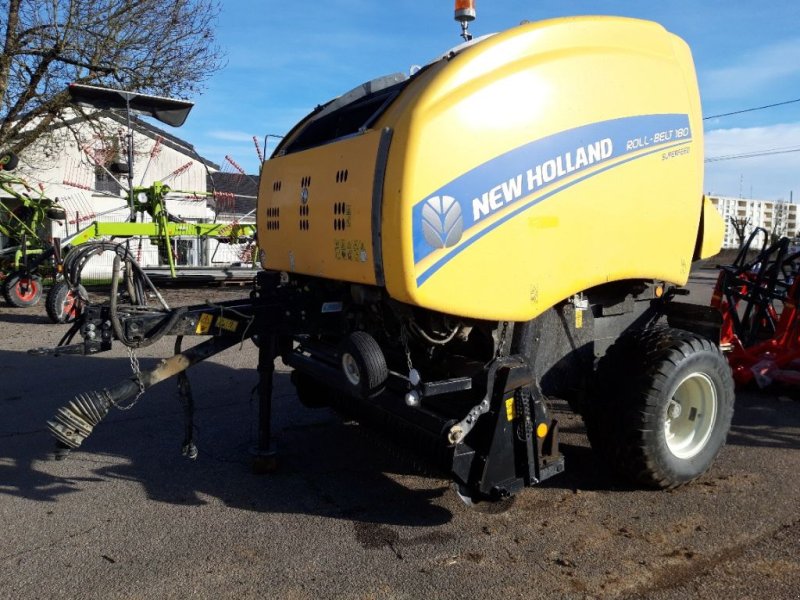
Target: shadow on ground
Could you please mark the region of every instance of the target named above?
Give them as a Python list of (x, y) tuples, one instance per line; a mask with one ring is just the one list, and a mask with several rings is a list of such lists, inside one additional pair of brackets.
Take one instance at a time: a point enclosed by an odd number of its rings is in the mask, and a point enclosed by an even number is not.
[(757, 447), (800, 449), (800, 401), (776, 392), (777, 390), (747, 390), (738, 392), (732, 427), (727, 442), (729, 444)]
[(45, 325), (53, 325), (53, 323), (50, 319), (44, 312), (44, 306), (41, 307), (42, 313), (41, 315), (37, 314), (16, 313), (0, 313), (0, 322), (22, 324)]
[[(149, 391), (130, 412), (113, 410), (81, 447), (62, 461), (53, 461), (53, 444), (44, 423), (78, 393), (105, 387), (129, 375), (127, 360), (86, 357), (38, 358), (18, 353), (0, 352), (0, 372), (7, 373), (8, 383), (0, 391), (0, 410), (14, 417), (0, 421), (0, 494), (25, 498), (37, 502), (52, 502), (67, 494), (78, 494), (113, 481), (141, 484), (152, 501), (197, 506), (215, 497), (231, 508), (269, 513), (297, 513), (344, 518), (361, 522), (429, 526), (448, 522), (453, 514), (433, 502), (449, 490), (446, 480), (412, 477), (419, 474), (411, 462), (389, 444), (376, 443), (377, 438), (351, 422), (343, 421), (328, 409), (307, 410), (297, 402), (287, 373), (276, 373), (273, 422), (280, 462), (278, 472), (261, 476), (252, 474), (250, 450), (256, 439), (256, 404), (249, 399), (256, 380), (255, 369), (235, 369), (209, 362), (190, 371), (197, 407), (195, 419), (199, 457), (193, 461), (180, 456), (184, 428), (183, 413), (176, 398), (174, 381), (163, 383)], [(50, 369), (47, 386), (39, 384), (29, 376), (44, 365)], [(142, 359), (142, 369), (150, 367), (155, 361)], [(409, 478), (411, 487), (396, 481)]]
[[(194, 462), (180, 456), (184, 424), (173, 381), (163, 383), (149, 391), (132, 411), (113, 411), (80, 449), (61, 462), (52, 462), (52, 443), (44, 423), (78, 393), (106, 387), (130, 375), (129, 362), (124, 358), (74, 357), (44, 358), (0, 350), (0, 376), (4, 377), (0, 398), (0, 494), (50, 503), (67, 494), (80, 494), (110, 482), (133, 482), (143, 487), (152, 501), (195, 506), (216, 498), (232, 508), (267, 513), (297, 513), (342, 518), (367, 523), (430, 526), (450, 521), (453, 514), (436, 500), (449, 491), (449, 481), (439, 475), (425, 477), (408, 453), (376, 434), (338, 417), (329, 409), (309, 410), (298, 404), (287, 373), (276, 373), (273, 429), (276, 434), (280, 464), (278, 472), (260, 477), (251, 472), (249, 451), (257, 437), (255, 404), (249, 399), (256, 380), (255, 370), (206, 363), (189, 371), (198, 406), (195, 421), (200, 456)], [(729, 444), (800, 449), (800, 403), (749, 392), (738, 400)], [(566, 472), (543, 483), (544, 487), (576, 490), (630, 490), (611, 478), (586, 443), (580, 418), (564, 417), (562, 448), (567, 464)], [(142, 359), (142, 368), (152, 367), (156, 359)]]

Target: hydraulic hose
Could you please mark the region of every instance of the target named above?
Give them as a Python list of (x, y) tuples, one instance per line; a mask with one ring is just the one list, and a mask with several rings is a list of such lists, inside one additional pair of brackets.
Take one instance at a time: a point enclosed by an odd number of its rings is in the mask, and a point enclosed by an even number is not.
[(126, 263), (132, 271), (133, 280), (131, 294), (134, 305), (146, 306), (145, 286), (153, 293), (165, 309), (170, 308), (158, 290), (135, 259), (128, 247), (124, 244), (102, 241), (83, 244), (74, 248), (69, 252), (64, 260), (64, 274), (71, 287), (76, 287), (80, 284), (83, 270), (87, 262), (93, 257), (106, 252), (112, 252)]
[(147, 338), (140, 340), (132, 340), (128, 339), (122, 327), (118, 312), (117, 299), (118, 295), (119, 275), (121, 259), (118, 253), (114, 259), (111, 284), (109, 314), (112, 328), (117, 338), (126, 346), (137, 349), (147, 347), (158, 341), (172, 329), (178, 320), (187, 311), (186, 307), (182, 307), (171, 311), (168, 318), (159, 327), (155, 334)]

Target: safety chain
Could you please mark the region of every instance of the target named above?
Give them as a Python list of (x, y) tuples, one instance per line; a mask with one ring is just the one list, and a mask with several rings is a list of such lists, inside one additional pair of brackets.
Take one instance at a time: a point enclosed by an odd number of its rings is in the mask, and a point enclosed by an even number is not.
[(410, 349), (408, 342), (408, 333), (405, 325), (403, 323), (400, 330), (400, 339), (404, 349), (408, 371), (407, 381), (411, 384), (412, 388), (417, 388), (421, 382), (421, 375), (414, 367), (412, 361)]
[(502, 327), (496, 351), (495, 358), (499, 358), (501, 356), (503, 349), (505, 345), (509, 325), (509, 321), (502, 321)]
[(410, 350), (408, 342), (408, 335), (406, 326), (403, 324), (400, 329), (400, 339), (403, 346), (406, 358), (407, 365), (409, 373), (412, 371), (413, 367)]
[(133, 347), (127, 345), (131, 369), (136, 383), (137, 383), (139, 390), (136, 396), (126, 405), (115, 404), (116, 407), (121, 410), (129, 410), (134, 406), (145, 391), (145, 387), (141, 377), (141, 372), (138, 358)]

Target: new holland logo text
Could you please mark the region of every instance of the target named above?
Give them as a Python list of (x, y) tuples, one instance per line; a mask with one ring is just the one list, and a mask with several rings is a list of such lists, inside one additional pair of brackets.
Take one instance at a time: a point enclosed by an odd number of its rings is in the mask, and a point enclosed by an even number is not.
[(612, 169), (620, 168), (634, 160), (645, 160), (656, 153), (669, 157), (683, 146), (688, 148), (692, 140), (688, 114), (680, 113), (637, 115), (592, 123), (548, 135), (510, 149), (466, 171), (435, 189), (429, 191), (412, 205), (412, 239), (417, 285), (422, 285), (456, 256), (491, 235), (505, 224), (542, 202), (558, 197), (561, 191), (583, 183)]
[(460, 241), (464, 228), (463, 217), (460, 204), (451, 196), (433, 196), (426, 201), (422, 211), (422, 220), (423, 234), (426, 241), (432, 248), (445, 248), (452, 247)]
[(558, 179), (609, 158), (613, 153), (613, 144), (611, 139), (607, 138), (601, 140), (548, 160), (529, 169), (524, 173), (519, 174), (495, 186), (472, 200), (473, 221), (476, 222), (519, 198), (532, 192)]

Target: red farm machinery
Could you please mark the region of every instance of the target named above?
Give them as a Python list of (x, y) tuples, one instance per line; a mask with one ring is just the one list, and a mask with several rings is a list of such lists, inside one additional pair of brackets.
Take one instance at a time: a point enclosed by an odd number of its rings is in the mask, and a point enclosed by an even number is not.
[[(800, 320), (798, 316), (798, 302), (800, 298), (800, 248), (785, 236), (770, 244), (770, 235), (765, 229), (757, 228), (752, 232), (731, 265), (720, 267), (720, 272), (712, 299), (712, 306), (721, 312), (723, 320), (720, 343), (730, 363), (735, 381), (740, 386), (754, 382), (761, 388), (774, 382), (792, 385), (800, 385)], [(753, 246), (761, 241), (761, 250), (755, 251)]]

